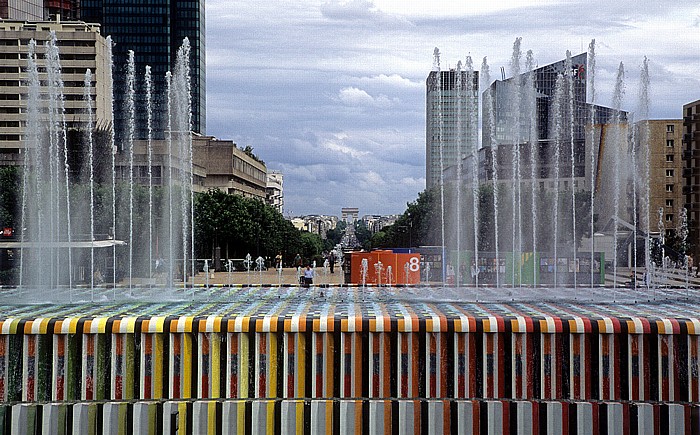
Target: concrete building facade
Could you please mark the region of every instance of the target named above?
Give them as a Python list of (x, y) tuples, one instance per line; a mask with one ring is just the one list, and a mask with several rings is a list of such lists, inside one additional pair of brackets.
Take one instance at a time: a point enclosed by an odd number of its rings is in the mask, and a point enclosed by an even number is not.
[[(42, 21), (36, 22), (14, 21), (0, 21), (0, 115), (0, 165), (14, 165), (21, 164), (24, 145), (24, 134), (27, 117), (27, 62), (28, 44), (31, 39), (35, 39), (40, 81), (45, 82), (46, 78), (44, 55), (45, 51), (44, 42), (49, 40), (51, 31), (56, 32), (60, 53), (67, 128), (74, 131), (84, 130), (88, 120), (84, 98), (84, 83), (86, 70), (90, 69), (92, 73), (92, 82), (90, 92), (93, 103), (94, 126), (108, 128), (112, 125), (111, 110), (111, 99), (108, 82), (109, 63), (105, 38), (101, 34), (100, 26), (81, 22)], [(49, 93), (43, 88), (39, 91), (43, 94)]]
[(8, 20), (29, 21), (40, 21), (44, 19), (43, 0), (0, 0), (0, 18)]
[[(654, 232), (658, 231), (660, 212), (665, 229), (673, 229), (677, 230), (680, 224), (680, 211), (685, 205), (685, 198), (683, 192), (683, 184), (682, 134), (683, 122), (679, 119), (665, 119), (661, 120), (640, 121), (636, 124), (637, 130), (647, 124), (649, 129), (649, 216), (650, 230)], [(640, 156), (640, 166), (644, 156)]]
[(683, 134), (682, 138), (683, 158), (684, 165), (683, 170), (683, 175), (684, 181), (683, 192), (685, 196), (685, 205), (688, 215), (688, 240), (690, 245), (691, 255), (696, 259), (700, 259), (700, 100), (683, 105)]
[[(192, 139), (193, 153), (193, 191), (204, 192), (210, 189), (218, 189), (230, 194), (235, 194), (265, 201), (267, 173), (265, 165), (238, 148), (234, 142), (229, 140), (220, 140), (211, 136), (194, 135)], [(189, 172), (189, 164), (182, 162), (177, 151), (173, 151), (172, 158), (168, 150), (168, 143), (164, 140), (152, 140), (151, 179), (154, 186), (167, 186), (171, 178), (176, 184), (182, 171)], [(148, 141), (139, 140), (134, 142), (134, 180), (137, 184), (148, 185)], [(121, 180), (129, 180), (129, 152), (118, 152), (117, 157), (117, 178)]]

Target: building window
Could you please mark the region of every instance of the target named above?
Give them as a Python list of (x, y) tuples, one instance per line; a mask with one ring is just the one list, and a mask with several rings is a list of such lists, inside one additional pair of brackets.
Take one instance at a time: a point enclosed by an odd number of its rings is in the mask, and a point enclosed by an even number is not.
[(673, 177), (674, 175), (674, 170), (672, 169), (666, 169), (666, 177)]
[(666, 199), (665, 202), (666, 207), (671, 207), (672, 209), (674, 200), (672, 199)]
[(672, 139), (668, 139), (666, 142), (666, 146), (670, 148), (673, 148), (674, 146), (674, 140)]
[(674, 185), (672, 184), (666, 184), (666, 192), (671, 192), (675, 191), (673, 189)]
[(665, 222), (673, 222), (673, 216), (675, 215), (671, 214), (666, 214), (665, 220), (667, 221)]
[(666, 157), (666, 162), (674, 162), (674, 155), (672, 154), (667, 154)]
[(672, 133), (674, 132), (674, 125), (672, 124), (667, 124), (666, 129), (667, 132)]

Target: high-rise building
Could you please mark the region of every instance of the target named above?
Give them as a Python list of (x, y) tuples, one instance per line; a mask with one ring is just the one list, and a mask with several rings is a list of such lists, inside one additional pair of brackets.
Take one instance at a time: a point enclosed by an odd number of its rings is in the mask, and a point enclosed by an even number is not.
[(468, 71), (458, 71), (454, 69), (442, 71), (431, 71), (426, 81), (426, 187), (429, 188), (440, 185), (441, 173), (445, 168), (455, 165), (472, 152), (473, 142), (477, 138), (478, 102), (478, 72), (473, 72), (472, 77), (472, 83), (468, 84)]
[[(571, 57), (571, 67), (573, 107), (573, 126), (566, 125), (562, 135), (567, 149), (559, 148), (562, 156), (569, 156), (572, 132), (575, 161), (573, 178), (571, 172), (571, 165), (568, 160), (564, 163), (554, 161), (557, 134), (553, 107), (557, 86), (557, 79), (565, 73), (566, 61), (562, 60), (533, 70), (534, 76), (536, 115), (536, 133), (533, 138), (537, 141), (536, 170), (538, 182), (542, 187), (550, 188), (557, 168), (561, 177), (568, 185), (570, 181), (576, 190), (590, 189), (590, 163), (588, 147), (590, 118), (595, 113), (594, 125), (605, 125), (615, 123), (627, 123), (627, 113), (587, 102), (586, 72), (587, 68), (587, 52)], [(514, 108), (513, 97), (513, 81), (524, 82), (530, 72), (526, 72), (516, 77), (494, 81), (486, 92), (490, 92), (492, 96), (492, 108), (495, 125), (493, 137), (486, 121), (482, 131), (484, 150), (480, 156), (481, 178), (492, 179), (491, 160), (493, 156), (492, 150), (498, 150), (498, 179), (510, 178), (513, 170), (511, 148), (516, 143), (521, 149), (521, 159), (529, 155), (530, 129), (530, 119), (523, 119), (523, 106)], [(520, 163), (520, 172), (524, 178), (530, 179), (531, 173), (528, 160)], [(596, 146), (596, 159), (603, 146), (599, 135)], [(568, 115), (569, 107), (562, 107), (562, 112)], [(569, 106), (568, 97), (564, 105)], [(488, 112), (485, 106), (483, 111)], [(486, 104), (486, 99), (481, 100)]]
[[(32, 39), (36, 41), (37, 59), (41, 81), (46, 81), (45, 62), (44, 55), (45, 51), (44, 42), (49, 40), (51, 31), (55, 31), (58, 41), (61, 61), (63, 66), (62, 73), (66, 123), (69, 133), (84, 130), (88, 120), (84, 99), (84, 83), (86, 70), (91, 69), (93, 84), (90, 89), (91, 97), (93, 101), (94, 125), (101, 128), (111, 125), (111, 100), (108, 83), (109, 62), (106, 55), (107, 47), (105, 38), (101, 35), (99, 25), (93, 25), (82, 22), (58, 22), (54, 21), (38, 22), (12, 21), (0, 21), (0, 59), (2, 59), (0, 89), (0, 165), (13, 165), (22, 164), (22, 149), (26, 146), (24, 138), (27, 115), (27, 64), (28, 42)], [(48, 101), (48, 91), (42, 87), (41, 101)]]
[(691, 254), (696, 260), (696, 265), (700, 258), (700, 100), (683, 105), (683, 134), (682, 138), (683, 146), (683, 159), (684, 163), (683, 176), (685, 183), (683, 190), (685, 197), (685, 208), (687, 209), (688, 225), (688, 239), (690, 246)]
[(79, 9), (80, 9), (79, 0), (43, 0), (44, 12), (44, 19), (56, 20), (60, 16), (60, 20), (76, 20), (80, 18)]
[[(684, 206), (685, 199), (682, 189), (683, 182), (682, 173), (683, 164), (682, 153), (682, 120), (670, 119), (641, 121), (635, 124), (636, 137), (641, 137), (640, 131), (648, 125), (649, 137), (649, 223), (651, 232), (658, 231), (660, 216), (666, 230), (673, 229), (677, 230), (680, 224), (680, 211)], [(640, 155), (639, 166), (643, 169), (645, 165), (643, 161), (644, 156)]]
[(192, 101), (192, 128), (195, 133), (205, 134), (206, 124), (205, 2), (201, 0), (188, 1), (174, 0), (81, 0), (80, 13), (82, 21), (101, 23), (103, 35), (112, 37), (115, 69), (114, 81), (116, 134), (119, 138), (124, 135), (127, 116), (124, 109), (126, 97), (126, 67), (129, 51), (134, 51), (136, 71), (136, 112), (137, 138), (147, 138), (146, 105), (146, 94), (144, 81), (145, 67), (151, 66), (153, 105), (153, 127), (155, 137), (162, 138), (167, 127), (166, 72), (173, 71), (178, 50), (187, 36), (191, 47), (190, 66), (190, 77)]
[(44, 8), (43, 0), (0, 0), (0, 19), (23, 21), (40, 21), (44, 19)]

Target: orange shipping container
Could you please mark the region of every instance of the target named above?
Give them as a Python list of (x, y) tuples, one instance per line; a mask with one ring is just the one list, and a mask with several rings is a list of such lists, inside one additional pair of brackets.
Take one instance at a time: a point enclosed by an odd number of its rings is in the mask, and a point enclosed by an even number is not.
[[(345, 283), (362, 284), (362, 260), (367, 258), (367, 268), (365, 284), (380, 284), (384, 285), (391, 284), (416, 284), (420, 283), (420, 262), (421, 258), (419, 253), (396, 253), (390, 250), (377, 250), (368, 252), (359, 251), (351, 252), (345, 254)], [(377, 267), (381, 261), (381, 268)], [(389, 274), (389, 266), (392, 270)]]

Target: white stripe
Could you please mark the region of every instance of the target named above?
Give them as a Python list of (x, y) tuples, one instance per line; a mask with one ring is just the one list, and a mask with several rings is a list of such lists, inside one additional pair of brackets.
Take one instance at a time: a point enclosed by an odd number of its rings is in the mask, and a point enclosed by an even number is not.
[(2, 322), (2, 333), (5, 334), (9, 334), (10, 332), (10, 327), (14, 321), (16, 319), (10, 318)]

